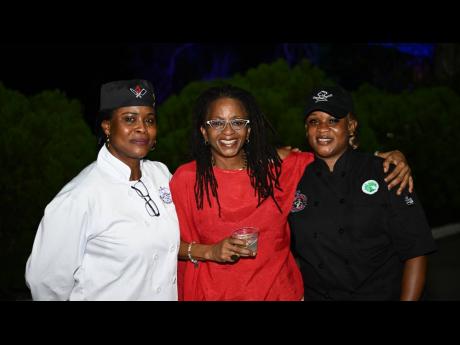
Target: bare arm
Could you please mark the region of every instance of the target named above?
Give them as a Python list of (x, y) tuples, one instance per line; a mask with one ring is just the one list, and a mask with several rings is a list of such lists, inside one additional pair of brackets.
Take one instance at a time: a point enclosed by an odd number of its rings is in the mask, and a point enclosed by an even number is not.
[(402, 191), (408, 186), (410, 194), (413, 192), (413, 179), (411, 174), (411, 170), (403, 153), (398, 150), (395, 150), (387, 152), (376, 152), (376, 155), (386, 160), (383, 164), (385, 174), (387, 173), (391, 164), (395, 164), (395, 168), (387, 177), (386, 175), (385, 180), (388, 184), (388, 189), (391, 189), (399, 184), (399, 187), (397, 191), (397, 195), (401, 195)]
[(300, 152), (302, 151), (298, 148), (293, 148), (290, 146), (283, 146), (285, 147), (281, 147), (277, 148), (277, 152), (280, 157), (280, 158), (284, 160), (291, 152)]
[(425, 283), (426, 278), (427, 262), (427, 256), (417, 256), (419, 257), (412, 258), (405, 261), (403, 275), (402, 280), (401, 295), (400, 297), (401, 301), (415, 301), (420, 299)]
[[(246, 241), (229, 237), (219, 242), (212, 245), (193, 243), (191, 247), (190, 253), (193, 258), (200, 261), (231, 262), (234, 262), (231, 258), (232, 255), (237, 255), (243, 257), (251, 256), (251, 251), (245, 248), (246, 244)], [(181, 240), (179, 252), (179, 258), (187, 260), (189, 259), (188, 254), (189, 243)]]

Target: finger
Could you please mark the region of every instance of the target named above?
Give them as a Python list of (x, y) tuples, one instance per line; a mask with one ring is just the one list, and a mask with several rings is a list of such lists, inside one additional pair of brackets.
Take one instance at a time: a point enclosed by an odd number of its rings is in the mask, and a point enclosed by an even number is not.
[(409, 192), (412, 193), (413, 193), (414, 189), (414, 185), (412, 176), (410, 176), (409, 179)]
[(226, 239), (227, 243), (223, 248), (223, 254), (224, 252), (227, 257), (230, 257), (235, 254), (241, 256), (248, 256), (252, 253), (246, 248), (248, 243), (244, 240), (229, 237), (231, 238)]
[(253, 253), (251, 251), (246, 248), (246, 246), (240, 247), (242, 246), (234, 246), (232, 249), (233, 253), (238, 255), (241, 256), (249, 256)]
[(409, 176), (407, 175), (405, 176), (404, 176), (403, 180), (398, 189), (397, 194), (397, 195), (401, 195), (401, 194), (408, 184), (409, 182)]
[(388, 160), (384, 160), (383, 165), (384, 169), (384, 173), (387, 173), (389, 169), (390, 163), (390, 161)]
[(387, 175), (384, 180), (390, 185), (391, 182), (398, 176), (401, 171), (401, 168), (399, 167), (395, 167), (392, 172)]
[(375, 155), (384, 159), (386, 159), (391, 155), (392, 151), (388, 152), (385, 152), (375, 151), (374, 155)]
[(400, 161), (395, 167), (391, 173), (385, 177), (385, 180), (387, 183), (392, 181), (396, 176), (400, 175), (403, 170), (403, 174), (406, 174), (408, 170), (408, 165), (405, 163), (401, 161)]
[[(390, 189), (399, 184), (403, 184), (404, 182), (404, 187), (407, 185), (408, 181), (408, 177), (410, 176), (408, 173), (408, 167), (407, 165), (402, 169), (401, 169), (397, 177), (394, 178), (389, 185), (389, 189)], [(398, 190), (397, 194), (400, 195), (399, 190)]]
[(234, 238), (230, 238), (228, 242), (232, 247), (232, 251), (233, 249), (233, 247), (238, 246), (245, 247), (247, 244), (245, 240), (238, 239)]

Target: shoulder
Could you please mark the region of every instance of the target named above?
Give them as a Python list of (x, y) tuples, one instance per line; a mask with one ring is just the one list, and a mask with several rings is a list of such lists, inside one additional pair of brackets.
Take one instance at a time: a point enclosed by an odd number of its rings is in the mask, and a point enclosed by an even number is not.
[(77, 194), (75, 195), (83, 194), (87, 191), (91, 189), (93, 185), (98, 183), (99, 180), (103, 180), (96, 167), (96, 162), (93, 162), (85, 168), (76, 176), (64, 186), (58, 194), (66, 193)]
[(314, 161), (314, 157), (313, 153), (309, 152), (291, 152), (291, 154), (283, 160), (282, 169), (283, 173), (286, 177), (288, 174), (290, 178), (300, 178), (304, 172), (307, 166)]
[(377, 168), (383, 172), (383, 161), (385, 160), (371, 153), (357, 150), (353, 150), (352, 152), (351, 150), (351, 157), (353, 161), (354, 165), (357, 165), (361, 167), (368, 167)]
[(71, 205), (74, 203), (83, 204), (88, 203), (91, 196), (96, 195), (95, 188), (100, 188), (100, 183), (105, 180), (101, 176), (96, 168), (95, 162), (94, 162), (85, 168), (62, 188), (48, 205), (47, 208), (60, 207), (67, 204)]
[(294, 164), (304, 164), (305, 166), (312, 162), (314, 159), (314, 154), (310, 152), (291, 152), (283, 161), (283, 165)]
[(174, 189), (174, 187), (181, 187), (189, 185), (194, 185), (195, 180), (196, 176), (196, 164), (195, 160), (190, 162), (182, 165), (178, 167), (172, 177), (170, 184), (171, 188)]
[(178, 167), (173, 175), (173, 179), (179, 179), (188, 178), (192, 177), (195, 178), (196, 172), (196, 161), (192, 161), (187, 163), (186, 163)]
[(145, 160), (143, 161), (143, 165), (149, 172), (153, 172), (155, 175), (159, 175), (158, 174), (170, 177), (172, 175), (168, 167), (163, 163), (158, 161)]

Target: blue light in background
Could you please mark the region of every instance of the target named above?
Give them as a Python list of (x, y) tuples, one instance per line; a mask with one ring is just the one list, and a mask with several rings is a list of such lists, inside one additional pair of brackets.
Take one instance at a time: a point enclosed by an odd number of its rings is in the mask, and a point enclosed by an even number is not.
[(397, 49), (401, 52), (411, 55), (415, 57), (428, 58), (432, 59), (434, 52), (434, 44), (430, 44), (408, 43), (374, 43), (373, 45), (379, 45), (384, 47)]

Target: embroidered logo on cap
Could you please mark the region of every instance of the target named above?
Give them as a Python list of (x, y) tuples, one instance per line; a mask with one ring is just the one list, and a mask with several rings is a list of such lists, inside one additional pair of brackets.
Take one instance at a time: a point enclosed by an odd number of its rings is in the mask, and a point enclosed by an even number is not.
[(307, 197), (298, 190), (296, 193), (291, 210), (292, 213), (298, 212), (304, 210), (307, 205)]
[(328, 101), (327, 97), (328, 98), (333, 96), (333, 94), (328, 94), (328, 92), (326, 91), (321, 91), (319, 92), (318, 92), (317, 96), (313, 96), (313, 98), (315, 101), (315, 103), (320, 102), (326, 102)]
[(404, 199), (404, 200), (406, 204), (406, 205), (410, 206), (416, 203), (415, 202), (411, 197), (410, 197), (406, 195)]
[(362, 184), (362, 191), (366, 194), (370, 195), (374, 194), (378, 191), (379, 187), (379, 184), (374, 180), (368, 180)]
[(164, 187), (160, 187), (159, 191), (159, 195), (162, 201), (166, 204), (171, 204), (172, 202), (172, 197), (169, 188)]
[(130, 87), (130, 91), (137, 97), (135, 98), (142, 98), (147, 92), (147, 90), (143, 88), (141, 88), (138, 84), (135, 89), (131, 88)]

